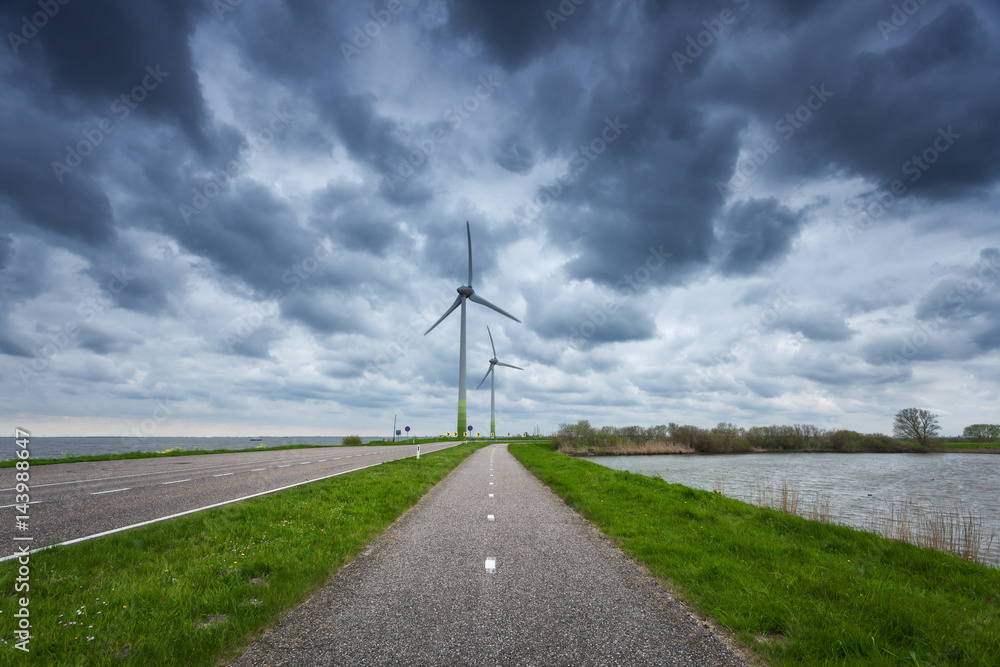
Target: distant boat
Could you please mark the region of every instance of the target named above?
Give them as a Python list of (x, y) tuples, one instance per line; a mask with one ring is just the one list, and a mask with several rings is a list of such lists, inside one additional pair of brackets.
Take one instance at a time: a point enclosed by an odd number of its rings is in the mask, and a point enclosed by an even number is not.
[(260, 437), (252, 437), (248, 440), (250, 440), (250, 442), (262, 442), (262, 438)]

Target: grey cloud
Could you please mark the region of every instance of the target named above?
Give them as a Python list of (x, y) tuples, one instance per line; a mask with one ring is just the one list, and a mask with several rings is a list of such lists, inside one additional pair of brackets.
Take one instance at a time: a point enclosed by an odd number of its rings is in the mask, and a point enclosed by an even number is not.
[(847, 325), (843, 318), (829, 313), (817, 312), (808, 313), (804, 312), (794, 312), (780, 316), (773, 327), (795, 333), (800, 332), (809, 340), (825, 342), (843, 342), (851, 339), (856, 332)]
[(720, 224), (720, 238), (725, 255), (720, 266), (725, 274), (751, 275), (762, 266), (773, 262), (787, 254), (792, 242), (803, 224), (803, 212), (794, 212), (773, 198), (763, 199), (753, 199), (735, 204), (724, 216)]

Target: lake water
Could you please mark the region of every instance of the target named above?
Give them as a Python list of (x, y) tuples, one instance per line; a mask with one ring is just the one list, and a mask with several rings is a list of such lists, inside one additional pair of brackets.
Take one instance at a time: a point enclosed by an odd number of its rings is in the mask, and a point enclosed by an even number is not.
[(593, 461), (612, 468), (662, 478), (669, 482), (709, 491), (718, 490), (728, 496), (755, 503), (762, 486), (780, 489), (783, 481), (798, 493), (803, 505), (808, 505), (816, 496), (829, 501), (830, 521), (865, 529), (870, 527), (874, 513), (894, 504), (898, 509), (905, 502), (923, 513), (929, 510), (963, 514), (970, 512), (981, 518), (985, 535), (995, 534), (988, 557), (995, 565), (1000, 562), (1000, 454), (875, 454), (777, 453), (773, 454), (633, 456), (619, 457), (593, 457)]
[[(343, 437), (317, 437), (313, 436), (293, 437), (264, 437), (253, 441), (248, 437), (153, 437), (145, 438), (96, 436), (92, 437), (31, 437), (29, 450), (33, 458), (57, 458), (67, 455), (77, 456), (137, 452), (159, 452), (178, 447), (190, 450), (235, 449), (253, 448), (258, 446), (271, 447), (295, 444), (332, 446), (342, 444)], [(16, 457), (14, 438), (6, 439), (7, 446), (0, 449), (0, 461)], [(363, 437), (362, 441), (367, 442), (376, 438)]]

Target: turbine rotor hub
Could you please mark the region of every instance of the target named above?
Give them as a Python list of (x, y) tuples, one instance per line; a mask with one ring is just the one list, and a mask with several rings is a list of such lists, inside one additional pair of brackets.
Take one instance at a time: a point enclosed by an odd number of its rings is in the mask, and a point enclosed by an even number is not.
[(470, 286), (461, 286), (457, 288), (457, 292), (462, 296), (467, 298), (474, 294), (474, 289)]

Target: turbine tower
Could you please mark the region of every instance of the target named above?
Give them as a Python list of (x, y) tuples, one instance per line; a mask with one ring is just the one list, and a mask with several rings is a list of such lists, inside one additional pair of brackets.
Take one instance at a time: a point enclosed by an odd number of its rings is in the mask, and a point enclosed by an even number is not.
[(493, 310), (518, 322), (518, 319), (476, 294), (472, 286), (473, 273), (472, 268), (472, 254), (471, 233), (469, 224), (467, 221), (468, 259), (468, 283), (457, 288), (458, 296), (449, 309), (424, 334), (425, 336), (457, 308), (461, 305), (460, 349), (459, 370), (458, 407), (457, 432), (463, 437), (467, 436), (466, 427), (467, 422), (466, 411), (466, 301), (470, 300)]
[(477, 387), (477, 390), (485, 381), (487, 377), (491, 377), (491, 426), (490, 431), (491, 437), (495, 437), (495, 375), (494, 370), (497, 365), (523, 370), (522, 368), (501, 362), (497, 359), (495, 347), (489, 327), (487, 327), (493, 351), (493, 356), (490, 360), (490, 366), (487, 373)]

